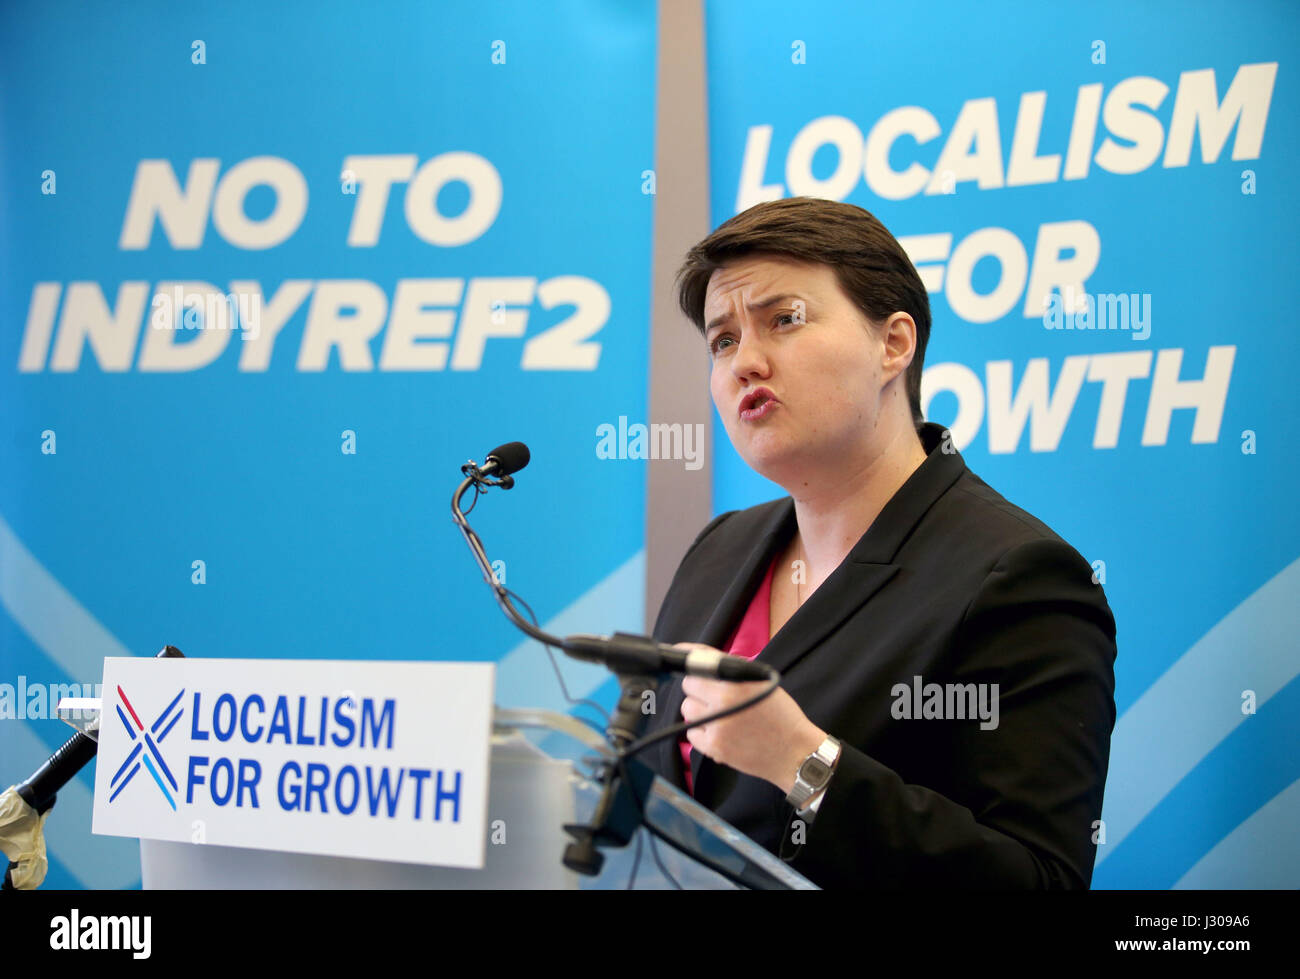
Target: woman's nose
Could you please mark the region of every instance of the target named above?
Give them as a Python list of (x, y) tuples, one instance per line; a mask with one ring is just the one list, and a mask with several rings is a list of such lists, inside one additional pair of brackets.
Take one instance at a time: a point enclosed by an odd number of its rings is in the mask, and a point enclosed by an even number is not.
[(753, 334), (741, 338), (731, 360), (734, 374), (738, 379), (751, 376), (767, 377), (770, 373), (770, 364), (768, 353), (761, 342)]

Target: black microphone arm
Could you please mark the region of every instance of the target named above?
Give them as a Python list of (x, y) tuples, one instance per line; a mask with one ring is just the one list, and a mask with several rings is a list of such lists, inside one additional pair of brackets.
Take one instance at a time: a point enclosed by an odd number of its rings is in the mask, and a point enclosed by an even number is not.
[[(57, 799), (57, 793), (87, 764), (97, 755), (98, 741), (83, 731), (78, 731), (62, 745), (29, 777), (12, 788), (37, 814), (42, 814), (53, 807)], [(0, 890), (9, 891), (14, 889), (12, 872), (19, 864), (4, 860), (7, 866), (0, 881)], [(183, 653), (176, 647), (167, 644), (155, 658), (183, 657)], [(103, 713), (101, 701), (101, 721)]]
[(685, 651), (640, 635), (617, 632), (610, 636), (582, 634), (560, 637), (546, 633), (524, 618), (515, 607), (505, 586), (497, 581), (481, 540), (471, 527), (460, 505), (463, 496), (472, 487), (498, 486), (506, 490), (514, 486), (513, 474), (528, 464), (531, 453), (522, 443), (512, 442), (493, 450), (482, 467), (471, 461), (461, 467), (465, 478), (454, 493), (451, 505), (453, 516), (499, 606), (517, 628), (543, 644), (558, 648), (577, 659), (604, 665), (617, 672), (656, 675), (679, 673), (743, 682), (771, 681), (775, 673), (770, 666), (741, 658), (704, 650)]
[[(599, 778), (604, 787), (589, 824), (565, 824), (564, 830), (572, 839), (564, 851), (563, 862), (570, 870), (589, 875), (598, 874), (605, 860), (599, 846), (627, 846), (642, 823), (674, 846), (680, 846), (644, 818), (653, 773), (648, 768), (626, 764), (634, 755), (659, 740), (678, 735), (687, 728), (704, 724), (747, 709), (774, 692), (780, 681), (780, 673), (771, 667), (707, 648), (684, 651), (645, 636), (629, 634), (552, 636), (525, 619), (515, 607), (508, 589), (496, 579), (482, 542), (469, 524), (459, 502), (472, 486), (477, 493), (493, 485), (507, 490), (514, 486), (513, 474), (527, 465), (530, 457), (527, 448), (516, 441), (490, 452), (483, 467), (471, 461), (461, 468), (465, 478), (451, 498), (452, 514), (501, 609), (520, 631), (548, 646), (558, 648), (575, 658), (604, 665), (618, 675), (621, 693), (605, 732), (616, 751), (613, 763), (603, 763)], [(766, 681), (762, 690), (748, 699), (690, 723), (683, 722), (642, 737), (645, 698), (666, 675), (681, 673), (739, 681)], [(696, 858), (729, 879), (737, 880), (726, 868), (697, 853)]]

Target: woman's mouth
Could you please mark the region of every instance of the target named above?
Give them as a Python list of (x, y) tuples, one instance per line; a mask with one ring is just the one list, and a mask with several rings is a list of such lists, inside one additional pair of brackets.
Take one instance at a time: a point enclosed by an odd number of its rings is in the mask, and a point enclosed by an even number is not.
[(779, 404), (772, 392), (764, 388), (759, 388), (747, 395), (739, 405), (739, 417), (745, 421), (756, 421), (772, 413)]

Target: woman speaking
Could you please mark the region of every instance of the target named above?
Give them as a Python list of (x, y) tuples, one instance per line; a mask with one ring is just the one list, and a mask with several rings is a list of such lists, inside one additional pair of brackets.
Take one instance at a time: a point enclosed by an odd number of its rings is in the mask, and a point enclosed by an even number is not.
[[(690, 251), (678, 276), (679, 304), (701, 332), (711, 360), (711, 396), (736, 452), (757, 472), (786, 489), (787, 497), (717, 517), (702, 530), (682, 560), (660, 610), (654, 634), (659, 641), (703, 645), (768, 663), (783, 674), (782, 687), (753, 707), (648, 747), (648, 764), (822, 887), (1087, 888), (1091, 879), (1114, 719), (1115, 623), (1090, 564), (1040, 521), (1007, 501), (968, 469), (942, 426), (923, 422), (919, 384), (930, 324), (927, 291), (900, 244), (870, 213), (852, 205), (797, 197), (760, 204), (724, 223)], [(706, 716), (753, 696), (757, 687), (687, 676), (662, 687), (648, 731)]]

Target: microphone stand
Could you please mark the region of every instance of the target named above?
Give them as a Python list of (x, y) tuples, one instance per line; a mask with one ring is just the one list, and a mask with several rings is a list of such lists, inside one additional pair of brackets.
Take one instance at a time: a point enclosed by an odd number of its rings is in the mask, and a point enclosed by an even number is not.
[(607, 738), (616, 751), (616, 759), (598, 761), (597, 781), (604, 785), (590, 824), (566, 824), (562, 827), (574, 840), (565, 847), (562, 863), (570, 869), (589, 876), (599, 875), (604, 863), (604, 856), (597, 848), (601, 846), (624, 847), (631, 841), (644, 818), (643, 807), (650, 794), (654, 773), (642, 764), (627, 765), (620, 754), (635, 740), (644, 716), (641, 711), (645, 692), (657, 688), (656, 678), (627, 673), (614, 669), (620, 680), (621, 694), (606, 732)]
[[(649, 796), (655, 773), (642, 764), (627, 765), (627, 759), (653, 741), (690, 725), (668, 728), (650, 738), (637, 740), (645, 716), (642, 709), (646, 692), (656, 688), (660, 680), (676, 670), (694, 672), (689, 656), (645, 636), (616, 632), (610, 637), (578, 634), (562, 638), (550, 635), (525, 619), (514, 606), (509, 590), (496, 580), (481, 540), (469, 524), (459, 503), (471, 486), (479, 493), (487, 487), (513, 488), (512, 472), (527, 464), (526, 448), (522, 462), (511, 463), (514, 468), (503, 473), (500, 459), (492, 453), (482, 469), (471, 460), (460, 468), (464, 477), (451, 500), (453, 516), (500, 607), (517, 628), (546, 646), (556, 648), (575, 658), (604, 665), (619, 677), (620, 696), (606, 730), (606, 738), (614, 749), (614, 761), (599, 760), (595, 776), (603, 788), (590, 824), (566, 824), (563, 828), (574, 840), (566, 846), (562, 863), (571, 870), (590, 876), (598, 875), (605, 861), (598, 846), (626, 847), (644, 821), (644, 802)], [(780, 673), (767, 666), (758, 676), (767, 678), (768, 686), (754, 698), (693, 722), (699, 725), (743, 710), (772, 693), (780, 682)], [(709, 658), (721, 679), (754, 680), (743, 671), (755, 664), (722, 655), (721, 661)], [(648, 823), (650, 832), (661, 835)], [(726, 877), (727, 871), (714, 867)]]
[[(511, 489), (515, 480), (508, 474), (498, 478), (484, 475), (472, 461), (461, 468), (466, 477), (454, 493), (451, 505), (453, 516), (501, 609), (517, 628), (540, 642), (587, 660), (604, 662), (620, 679), (621, 694), (606, 730), (607, 739), (618, 754), (635, 741), (645, 717), (642, 711), (646, 691), (657, 689), (657, 677), (648, 673), (643, 655), (619, 656), (617, 649), (606, 650), (613, 655), (599, 656), (595, 651), (596, 637), (573, 637), (577, 642), (550, 635), (526, 620), (515, 607), (506, 588), (497, 581), (480, 538), (470, 526), (459, 502), (473, 485), (478, 491), (490, 486)], [(602, 760), (597, 763), (596, 779), (603, 787), (590, 824), (566, 824), (563, 828), (574, 840), (566, 846), (562, 861), (567, 868), (591, 877), (599, 874), (605, 861), (597, 846), (627, 846), (642, 822), (641, 801), (648, 797), (654, 774), (643, 765), (627, 766), (620, 757), (616, 761)], [(625, 642), (645, 655), (657, 645), (644, 637), (615, 633), (614, 639)]]
[[(11, 789), (30, 809), (18, 815), (17, 820), (34, 820), (39, 823), (34, 830), (38, 840), (42, 832), (39, 826), (40, 817), (55, 805), (58, 791), (97, 754), (98, 746), (97, 739), (82, 731), (77, 731), (28, 778)], [(7, 864), (0, 890), (15, 890), (11, 872), (19, 865), (6, 859)], [(185, 656), (176, 646), (167, 645), (154, 658), (172, 658)]]

